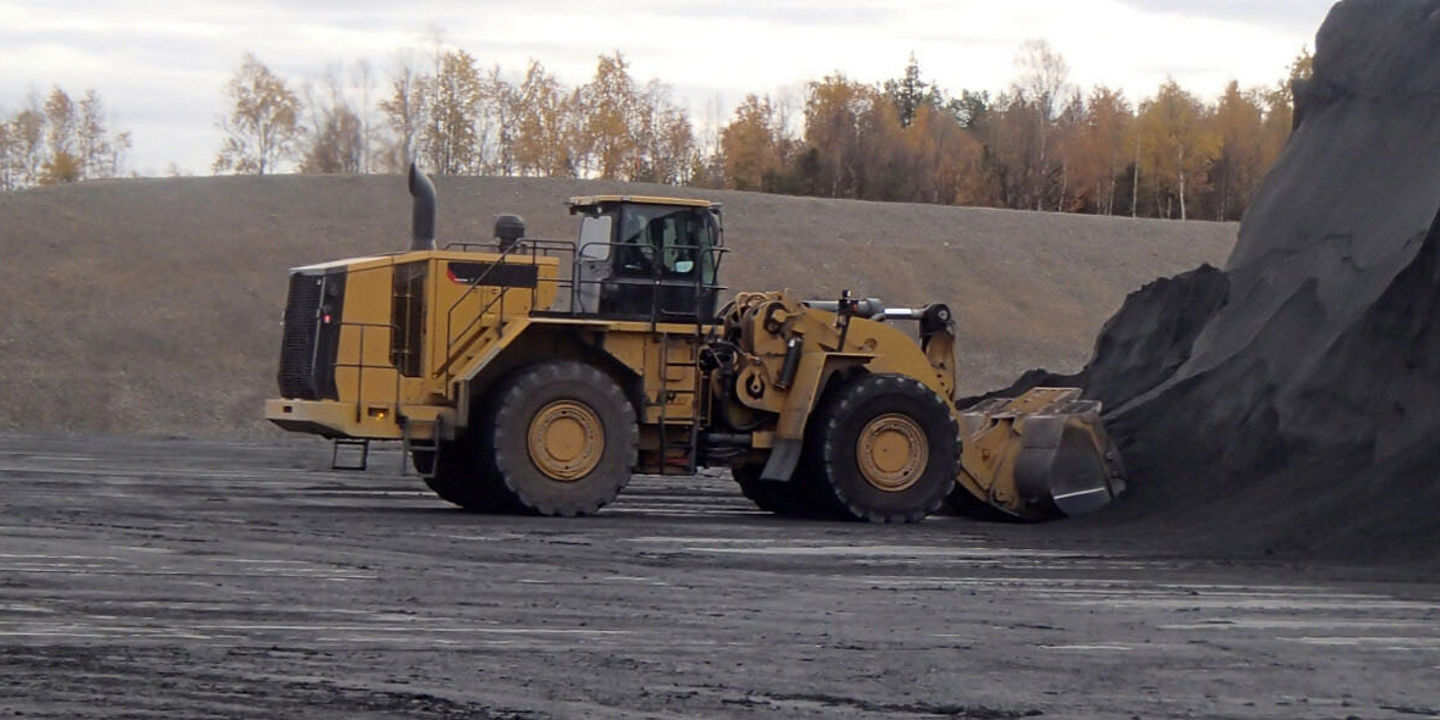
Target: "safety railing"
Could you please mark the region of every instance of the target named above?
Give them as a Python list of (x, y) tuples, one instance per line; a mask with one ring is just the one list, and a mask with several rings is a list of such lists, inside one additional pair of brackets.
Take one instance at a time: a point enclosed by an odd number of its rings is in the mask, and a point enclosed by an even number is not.
[[(452, 372), (460, 348), (482, 333), (474, 332), (490, 313), (494, 313), (496, 332), (501, 332), (507, 320), (505, 303), (511, 291), (523, 286), (489, 281), (507, 277), (499, 268), (506, 266), (532, 266), (536, 268), (535, 282), (522, 287), (529, 292), (531, 310), (536, 310), (542, 286), (547, 283), (554, 286), (556, 301), (567, 295), (567, 309), (550, 311), (579, 315), (584, 313), (580, 296), (582, 287), (609, 284), (649, 285), (652, 289), (648, 318), (653, 330), (658, 323), (693, 318), (697, 335), (703, 322), (701, 307), (708, 293), (715, 295), (727, 289), (713, 281), (705, 282), (706, 275), (716, 279), (726, 248), (695, 245), (672, 245), (653, 250), (658, 255), (665, 252), (690, 252), (700, 267), (692, 267), (693, 282), (686, 285), (668, 283), (659, 258), (653, 259), (650, 276), (614, 278), (585, 278), (581, 268), (588, 248), (606, 248), (603, 258), (609, 259), (616, 251), (650, 246), (638, 246), (634, 243), (587, 242), (581, 247), (574, 241), (527, 238), (503, 249), (493, 243), (449, 243), (447, 249), (493, 248), (499, 254), (479, 276), (465, 281), (471, 286), (446, 310), (445, 329), (446, 349), (442, 370), (447, 387), (453, 377)], [(682, 309), (661, 308), (662, 288), (687, 287), (693, 291), (692, 306)], [(540, 257), (563, 257), (569, 255), (569, 277), (546, 278), (539, 273)], [(457, 319), (457, 313), (472, 297), (484, 289), (495, 289), (497, 294), (471, 315), (467, 313)]]
[[(500, 302), (500, 313), (503, 317), (503, 303), (508, 291), (516, 286), (486, 282), (499, 267), (510, 265), (536, 266), (536, 284), (529, 288), (532, 308), (537, 301), (541, 278), (539, 272), (539, 257), (549, 257), (550, 251), (567, 249), (573, 252), (575, 243), (567, 241), (535, 239), (522, 241), (502, 250), (496, 245), (499, 255), (479, 277), (465, 281), (471, 286), (447, 308), (446, 323), (447, 361), (456, 342), (466, 338), (496, 302)], [(457, 333), (454, 329), (456, 311), (483, 288), (494, 288), (498, 290), (497, 296), (479, 310)], [(490, 245), (487, 243), (450, 243), (445, 247), (476, 247)], [(529, 263), (510, 263), (511, 258), (525, 255), (528, 250)]]

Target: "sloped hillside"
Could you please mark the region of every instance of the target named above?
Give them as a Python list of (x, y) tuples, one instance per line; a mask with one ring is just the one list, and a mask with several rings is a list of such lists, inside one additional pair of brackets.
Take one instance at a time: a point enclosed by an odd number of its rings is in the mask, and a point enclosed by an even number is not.
[[(272, 432), (258, 418), (262, 399), (272, 393), (287, 267), (404, 246), (408, 239), (409, 201), (402, 177), (280, 177), (116, 180), (0, 195), (0, 415), (0, 430), (227, 436)], [(813, 296), (832, 296), (845, 289), (898, 304), (944, 301), (957, 308), (963, 392), (1003, 385), (1030, 366), (1075, 370), (1089, 357), (1096, 332), (1129, 291), (1154, 278), (1207, 262), (1220, 265), (1234, 244), (1236, 226), (803, 198), (575, 180), (439, 177), (439, 236), (443, 242), (488, 237), (495, 213), (518, 212), (528, 220), (531, 235), (569, 238), (576, 229), (562, 202), (571, 195), (605, 192), (696, 195), (724, 202), (729, 254), (721, 271), (725, 284), (738, 289), (792, 288)]]

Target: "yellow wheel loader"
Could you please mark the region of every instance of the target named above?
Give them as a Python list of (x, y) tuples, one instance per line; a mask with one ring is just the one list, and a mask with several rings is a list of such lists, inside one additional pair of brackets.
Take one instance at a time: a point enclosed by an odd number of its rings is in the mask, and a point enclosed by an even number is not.
[(747, 498), (773, 513), (896, 522), (918, 522), (945, 502), (980, 502), (1019, 519), (1037, 520), (1089, 512), (1106, 504), (1123, 489), (1123, 470), (1099, 419), (1100, 406), (1073, 389), (1044, 389), (967, 408), (955, 406), (954, 318), (944, 304), (892, 309), (873, 299), (804, 300), (788, 291), (738, 293), (720, 308), (719, 272), (725, 252), (720, 205), (698, 200), (629, 196), (577, 197), (568, 203), (580, 226), (575, 240), (528, 238), (518, 216), (499, 216), (493, 242), (435, 244), (435, 196), (429, 178), (412, 166), (413, 232), (409, 250), (292, 269), (278, 375), (281, 397), (266, 401), (265, 416), (284, 429), (331, 437), (337, 446), (359, 445), (362, 459), (371, 440), (399, 441), (417, 473), (439, 497), (469, 510), (570, 516), (592, 514), (614, 499), (634, 473), (693, 475), (699, 467), (729, 467)]

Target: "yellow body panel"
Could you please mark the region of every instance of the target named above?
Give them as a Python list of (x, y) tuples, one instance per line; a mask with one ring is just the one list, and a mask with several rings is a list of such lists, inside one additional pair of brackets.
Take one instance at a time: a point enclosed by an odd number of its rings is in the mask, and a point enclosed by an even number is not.
[[(1124, 489), (1119, 461), (1103, 432), (1098, 403), (1082, 401), (1076, 389), (1046, 389), (965, 409), (956, 408), (955, 334), (948, 310), (941, 305), (889, 313), (873, 304), (862, 312), (851, 297), (812, 306), (788, 291), (740, 293), (714, 324), (610, 319), (559, 311), (556, 300), (574, 297), (558, 258), (545, 255), (567, 243), (531, 240), (503, 252), (424, 250), (362, 257), (296, 269), (295, 286), (317, 293), (319, 310), (301, 318), (314, 333), (308, 366), (287, 375), (282, 362), (281, 386), (318, 399), (277, 398), (266, 402), (264, 417), (287, 429), (335, 438), (423, 441), (418, 447), (438, 458), (441, 442), (469, 438), (487, 403), (516, 371), (555, 357), (581, 361), (605, 373), (630, 400), (638, 423), (638, 472), (654, 472), (706, 462), (763, 467), (758, 481), (789, 481), (804, 449), (807, 426), (827, 388), (857, 372), (903, 376), (921, 383), (943, 402), (959, 428), (962, 449), (957, 481), (971, 495), (1006, 512), (1029, 519), (1087, 512)], [(872, 485), (898, 491), (917, 480), (912, 467), (926, 467), (924, 428), (906, 414), (894, 413), (874, 420), (861, 435), (857, 461)], [(582, 404), (551, 403), (530, 426), (554, 456), (538, 460), (541, 471), (559, 481), (573, 480), (599, 461), (599, 450), (591, 446), (600, 417)], [(617, 195), (571, 198), (572, 209), (619, 202), (714, 208), (708, 201)], [(885, 317), (921, 320), (918, 343)], [(343, 293), (342, 308), (333, 320), (327, 294), (331, 277)], [(702, 459), (701, 437), (722, 452)], [(320, 384), (325, 369), (333, 369), (333, 388), (295, 382)]]
[[(448, 436), (464, 421), (456, 413), (456, 393), (452, 381), (499, 343), (504, 319), (527, 317), (533, 308), (548, 308), (554, 303), (559, 283), (559, 261), (553, 257), (455, 251), (419, 251), (358, 258), (295, 269), (301, 271), (345, 267), (346, 284), (333, 377), (338, 400), (300, 400), (282, 399), (267, 401), (265, 417), (285, 427), (305, 427), (329, 437), (401, 439), (405, 421), (416, 420), (411, 437), (429, 435), (438, 416)], [(396, 269), (423, 266), (423, 319), (419, 344), (423, 360), (415, 374), (403, 374), (397, 365), (392, 346), (400, 327), (395, 316)], [(478, 285), (455, 278), (448, 268), (453, 262), (470, 266), (501, 265), (535, 267), (535, 287), (499, 287)]]
[[(401, 440), (404, 436), (404, 428), (396, 422), (397, 413), (394, 405), (388, 403), (355, 405), (349, 402), (266, 399), (264, 411), (265, 417), (285, 429), (339, 438), (366, 438), (380, 440)], [(401, 405), (398, 412), (411, 420), (411, 438), (433, 440), (435, 427), (453, 428), (455, 421), (455, 410), (451, 408), (430, 405)]]
[[(953, 360), (940, 369), (914, 341), (891, 324), (860, 318), (848, 318), (848, 328), (843, 329), (838, 314), (807, 307), (788, 291), (764, 293), (743, 293), (737, 297), (732, 322), (742, 323), (756, 362), (743, 370), (738, 385), (747, 390), (738, 396), (750, 408), (780, 414), (776, 430), (779, 438), (800, 440), (815, 403), (833, 373), (864, 365), (871, 372), (900, 374), (920, 381), (953, 407), (951, 399), (954, 388)], [(799, 364), (794, 381), (786, 388), (777, 387), (788, 350), (786, 338), (799, 337), (802, 343)], [(944, 346), (949, 357), (953, 358), (953, 336), (935, 343)]]

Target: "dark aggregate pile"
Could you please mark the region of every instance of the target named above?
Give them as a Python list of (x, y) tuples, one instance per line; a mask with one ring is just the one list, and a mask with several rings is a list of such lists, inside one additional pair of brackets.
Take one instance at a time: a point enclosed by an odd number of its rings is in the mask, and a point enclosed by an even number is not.
[(1361, 561), (1413, 561), (1440, 566), (1440, 279), (1440, 0), (1345, 0), (1335, 7), (1318, 34), (1314, 81), (1298, 90), (1297, 130), (1241, 227), (1240, 238), (1224, 272), (1207, 267), (1150, 284), (1132, 295), (1101, 333), (1093, 361), (1076, 377), (1031, 373), (1018, 384), (1078, 382), (1107, 406), (1107, 419), (1125, 454), (1131, 475), (1131, 495), (1092, 522), (1162, 526), (1179, 549), (1318, 556)]

